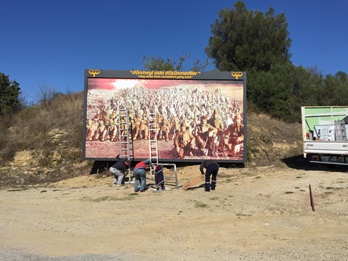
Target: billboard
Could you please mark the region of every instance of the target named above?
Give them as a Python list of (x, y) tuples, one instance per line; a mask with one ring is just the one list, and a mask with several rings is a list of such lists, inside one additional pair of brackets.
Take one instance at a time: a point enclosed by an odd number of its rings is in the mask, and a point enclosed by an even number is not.
[[(245, 162), (246, 155), (246, 72), (203, 72), (151, 71), (133, 70), (127, 71), (85, 69), (84, 113), (83, 158), (94, 160), (113, 160), (120, 152), (120, 132), (119, 125), (120, 121), (119, 108), (127, 108), (134, 159), (139, 160), (150, 158), (149, 140), (156, 140), (158, 148), (158, 156), (159, 162), (199, 162), (203, 159), (213, 159), (219, 162)], [(149, 126), (149, 116), (152, 112), (156, 114), (156, 130), (152, 130)]]

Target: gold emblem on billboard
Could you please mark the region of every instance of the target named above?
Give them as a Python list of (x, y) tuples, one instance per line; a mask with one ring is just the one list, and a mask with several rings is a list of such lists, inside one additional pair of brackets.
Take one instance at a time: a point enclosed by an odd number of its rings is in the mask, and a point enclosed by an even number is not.
[(238, 78), (242, 77), (243, 75), (243, 73), (241, 72), (232, 72), (231, 75), (238, 80)]
[(95, 76), (100, 74), (100, 70), (89, 70), (89, 72), (88, 70), (89, 74), (93, 75), (94, 78)]

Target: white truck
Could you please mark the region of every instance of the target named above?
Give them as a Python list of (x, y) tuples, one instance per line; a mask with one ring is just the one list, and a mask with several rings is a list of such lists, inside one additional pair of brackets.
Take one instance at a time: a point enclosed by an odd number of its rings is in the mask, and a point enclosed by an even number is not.
[(348, 165), (348, 141), (347, 137), (348, 129), (348, 107), (334, 106), (302, 106), (301, 109), (303, 146), (303, 151), (304, 157), (308, 159), (312, 163), (318, 163), (342, 165)]

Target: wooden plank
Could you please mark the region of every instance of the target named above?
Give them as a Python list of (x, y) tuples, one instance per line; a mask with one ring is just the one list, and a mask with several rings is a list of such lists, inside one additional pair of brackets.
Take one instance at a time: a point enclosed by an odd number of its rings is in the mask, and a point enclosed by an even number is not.
[(204, 181), (205, 179), (205, 175), (201, 175), (203, 174), (200, 175), (195, 177), (188, 181), (187, 183), (183, 184), (182, 188), (185, 190)]

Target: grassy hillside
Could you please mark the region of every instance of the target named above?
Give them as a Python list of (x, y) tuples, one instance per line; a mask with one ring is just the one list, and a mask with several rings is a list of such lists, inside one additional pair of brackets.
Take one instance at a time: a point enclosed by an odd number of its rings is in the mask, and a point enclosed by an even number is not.
[[(83, 92), (56, 96), (53, 100), (28, 108), (13, 116), (5, 116), (1, 118), (0, 130), (2, 134), (0, 138), (0, 188), (6, 186), (23, 186), (31, 184), (42, 184), (82, 175), (89, 175), (93, 162), (89, 161), (82, 161), (81, 156), (83, 125)], [(247, 111), (247, 142), (248, 160), (246, 165), (253, 166), (260, 166), (272, 164), (282, 166), (284, 159), (302, 154), (301, 131), (300, 123), (290, 124), (273, 119), (263, 114), (258, 114)]]

